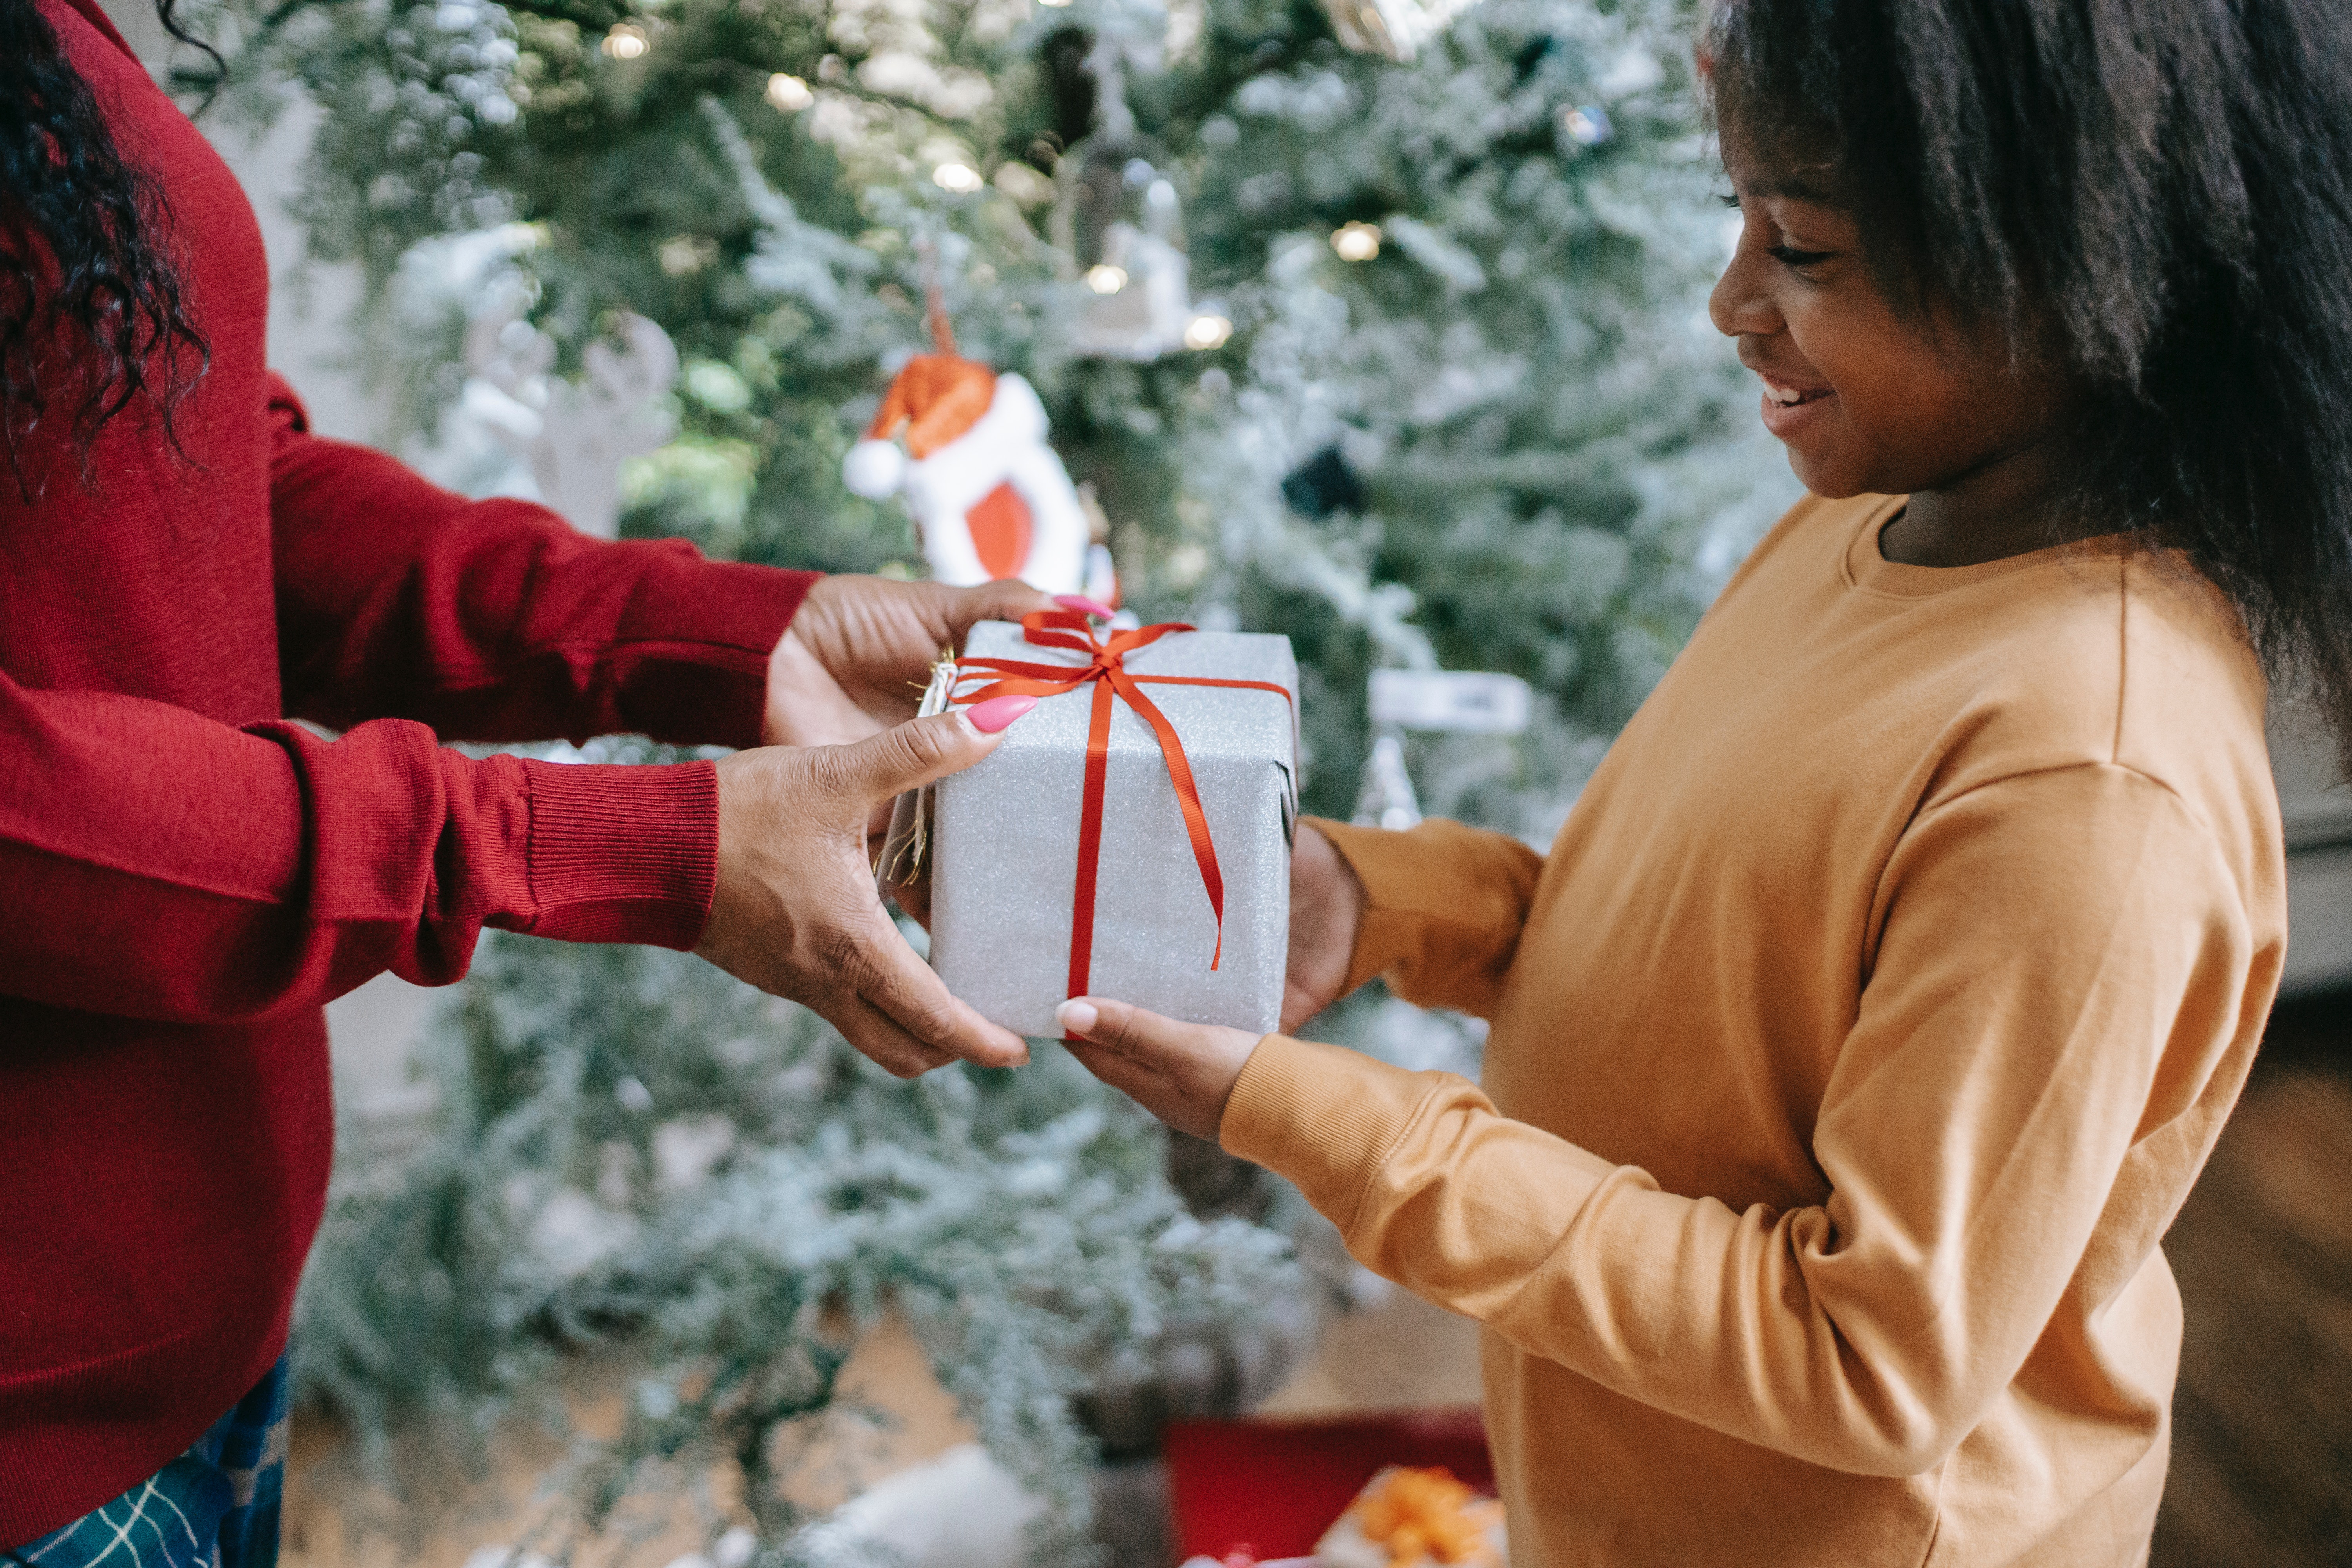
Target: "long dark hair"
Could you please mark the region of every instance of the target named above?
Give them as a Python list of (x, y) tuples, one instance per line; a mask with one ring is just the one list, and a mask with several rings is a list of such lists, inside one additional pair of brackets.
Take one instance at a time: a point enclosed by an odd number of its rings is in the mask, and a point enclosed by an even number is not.
[(1720, 122), (1767, 147), (1819, 158), (1853, 209), (1881, 278), (2010, 326), (2013, 342), (2062, 357), (2091, 392), (2078, 506), (2104, 524), (2181, 551), (2232, 600), (2274, 677), (2309, 684), (2352, 763), (2352, 4), (2330, 0), (1718, 0), (1702, 45)]
[[(172, 414), (208, 365), (208, 345), (186, 312), (168, 203), (151, 175), (121, 156), (91, 89), (67, 60), (55, 31), (32, 0), (0, 0), (0, 447), (23, 499), (34, 500), (48, 477), (27, 460), (44, 421), (61, 414), (86, 480), (91, 445), (105, 424), (141, 398), (152, 400), (175, 447)], [(184, 32), (173, 15), (177, 0), (157, 0), (158, 17), (172, 37), (212, 53)]]

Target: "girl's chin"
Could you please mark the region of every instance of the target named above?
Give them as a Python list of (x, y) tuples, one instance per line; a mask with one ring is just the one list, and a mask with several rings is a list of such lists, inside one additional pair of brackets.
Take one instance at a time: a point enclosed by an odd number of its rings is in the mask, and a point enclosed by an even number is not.
[(1861, 493), (1869, 487), (1856, 481), (1850, 463), (1842, 461), (1842, 405), (1838, 394), (1832, 392), (1796, 405), (1782, 405), (1767, 396), (1762, 403), (1763, 422), (1769, 432), (1785, 445), (1793, 471), (1813, 494), (1831, 500)]
[(1810, 493), (1823, 500), (1843, 500), (1867, 493), (1876, 493), (1876, 488), (1836, 461), (1832, 453), (1817, 449), (1810, 451), (1792, 443), (1787, 447), (1790, 469)]

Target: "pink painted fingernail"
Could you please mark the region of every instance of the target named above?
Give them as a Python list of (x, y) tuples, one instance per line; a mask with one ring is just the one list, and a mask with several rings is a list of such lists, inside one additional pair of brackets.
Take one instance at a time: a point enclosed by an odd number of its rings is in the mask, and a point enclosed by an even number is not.
[(1112, 617), (1115, 613), (1112, 609), (1087, 596), (1078, 595), (1055, 595), (1055, 603), (1064, 608), (1108, 619)]
[(993, 734), (1003, 731), (1036, 706), (1037, 698), (1028, 695), (1006, 695), (978, 704), (966, 711), (967, 717), (975, 728), (984, 734)]

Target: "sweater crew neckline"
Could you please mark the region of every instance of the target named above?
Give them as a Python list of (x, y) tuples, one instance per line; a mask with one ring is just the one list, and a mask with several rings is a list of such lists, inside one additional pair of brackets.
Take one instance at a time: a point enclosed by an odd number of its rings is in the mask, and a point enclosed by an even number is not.
[(1908, 496), (1889, 496), (1866, 508), (1852, 533), (1841, 558), (1841, 576), (1846, 586), (1884, 596), (1906, 599), (1922, 599), (2045, 566), (2109, 559), (2122, 552), (2122, 536), (2103, 535), (1964, 566), (1932, 567), (1889, 561), (1883, 552), (1882, 535), (1907, 507)]

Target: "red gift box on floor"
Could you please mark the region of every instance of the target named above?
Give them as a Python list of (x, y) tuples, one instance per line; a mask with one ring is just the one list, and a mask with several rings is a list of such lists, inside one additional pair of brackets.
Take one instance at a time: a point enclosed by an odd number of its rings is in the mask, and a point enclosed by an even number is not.
[(1197, 1554), (1219, 1558), (1237, 1547), (1248, 1546), (1260, 1560), (1305, 1555), (1382, 1466), (1444, 1467), (1477, 1491), (1493, 1492), (1494, 1473), (1480, 1413), (1475, 1408), (1414, 1411), (1337, 1420), (1187, 1421), (1173, 1423), (1164, 1434), (1179, 1559)]

